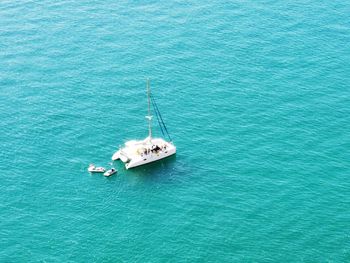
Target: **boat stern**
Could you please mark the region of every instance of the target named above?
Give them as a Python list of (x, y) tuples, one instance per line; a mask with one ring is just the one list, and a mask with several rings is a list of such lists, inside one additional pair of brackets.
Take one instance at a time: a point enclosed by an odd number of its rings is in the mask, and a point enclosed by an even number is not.
[(120, 150), (119, 150), (112, 155), (112, 160), (114, 161), (120, 159)]

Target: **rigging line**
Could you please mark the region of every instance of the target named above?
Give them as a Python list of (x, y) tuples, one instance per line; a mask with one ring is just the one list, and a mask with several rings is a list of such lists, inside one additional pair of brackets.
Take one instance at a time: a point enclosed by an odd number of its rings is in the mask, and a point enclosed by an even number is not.
[(166, 132), (170, 141), (172, 141), (172, 139), (170, 135), (164, 122), (160, 112), (156, 103), (157, 110), (159, 114), (161, 121)]
[(158, 108), (157, 104), (153, 95), (151, 93), (151, 96), (154, 102), (156, 111), (158, 111), (158, 113), (164, 128), (170, 140), (171, 141), (172, 141), (171, 137), (164, 122), (160, 112)]
[(165, 136), (165, 132), (161, 121), (160, 118), (160, 113), (157, 109), (157, 106), (153, 97), (151, 97), (151, 99), (153, 106), (155, 110), (157, 120), (163, 136)]
[(163, 121), (159, 110), (155, 101), (154, 100), (154, 105), (157, 118), (158, 122), (162, 132), (162, 133), (165, 138), (165, 132), (166, 134), (170, 140), (171, 142), (171, 138), (167, 130), (166, 129), (165, 123)]
[(159, 115), (160, 118), (163, 126), (170, 140), (170, 142), (171, 140), (172, 142), (171, 137), (164, 122), (158, 107), (154, 97), (151, 93), (151, 96), (153, 100), (155, 105), (155, 109)]
[[(158, 112), (155, 110), (156, 115), (158, 123), (158, 124), (163, 135), (164, 137), (165, 135), (162, 125), (162, 123), (160, 121)], [(154, 101), (152, 97), (151, 96), (151, 101), (154, 109), (156, 109), (156, 106)]]
[[(157, 120), (163, 136), (165, 136), (162, 126), (162, 125), (159, 118), (158, 113), (159, 112), (155, 111)], [(154, 109), (156, 109), (156, 107), (155, 102), (153, 97), (151, 95), (152, 106), (153, 104)]]

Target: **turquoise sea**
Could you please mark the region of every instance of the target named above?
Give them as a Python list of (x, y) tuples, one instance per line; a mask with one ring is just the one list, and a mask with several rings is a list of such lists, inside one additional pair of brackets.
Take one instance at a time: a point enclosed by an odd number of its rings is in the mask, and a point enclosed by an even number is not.
[[(0, 196), (0, 262), (350, 262), (350, 3), (346, 1), (287, 0), (237, 1), (161, 1), (27, 0), (19, 1), (1, 0), (0, 5), (0, 167), (1, 173)], [(114, 151), (127, 139), (144, 139), (147, 135), (146, 81), (148, 76), (161, 112), (178, 150), (176, 157), (128, 171), (117, 161), (118, 175), (108, 178), (87, 173), (89, 163), (107, 166)]]

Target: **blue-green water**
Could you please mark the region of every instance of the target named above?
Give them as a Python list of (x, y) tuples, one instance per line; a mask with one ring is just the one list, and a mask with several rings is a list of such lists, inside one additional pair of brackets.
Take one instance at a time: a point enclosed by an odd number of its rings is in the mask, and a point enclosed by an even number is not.
[[(33, 1), (0, 1), (0, 166), (1, 174), (0, 197), (0, 262), (350, 262), (350, 87), (350, 4), (346, 1), (160, 1)], [(86, 170), (89, 163), (107, 166), (114, 151), (126, 140), (144, 138), (147, 134), (145, 80), (149, 78), (165, 121), (178, 149), (177, 156), (166, 161), (127, 171), (118, 163), (119, 174), (110, 178), (88, 174)]]

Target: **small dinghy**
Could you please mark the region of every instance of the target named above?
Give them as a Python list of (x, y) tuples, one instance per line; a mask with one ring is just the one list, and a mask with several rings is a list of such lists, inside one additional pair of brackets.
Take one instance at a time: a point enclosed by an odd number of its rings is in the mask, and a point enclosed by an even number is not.
[(90, 173), (104, 173), (106, 169), (103, 167), (97, 167), (93, 164), (90, 164), (88, 170)]
[(103, 174), (104, 176), (108, 177), (118, 172), (117, 171), (117, 170), (113, 168), (107, 171)]

